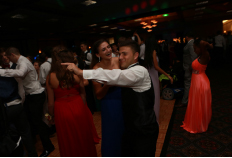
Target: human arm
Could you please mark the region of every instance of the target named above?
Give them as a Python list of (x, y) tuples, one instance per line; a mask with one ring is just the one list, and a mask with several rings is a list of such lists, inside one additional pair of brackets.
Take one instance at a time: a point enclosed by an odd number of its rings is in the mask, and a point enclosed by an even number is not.
[(134, 34), (132, 35), (137, 36), (138, 41), (138, 45), (142, 45), (140, 44), (142, 43), (140, 38), (138, 34), (135, 32), (134, 33)]
[(50, 76), (53, 74), (51, 74), (47, 76), (46, 83), (46, 87), (48, 98), (48, 111), (49, 115), (53, 116), (52, 117), (52, 120), (49, 122), (52, 124), (54, 124), (54, 98), (55, 100), (54, 96), (54, 92), (50, 84), (49, 83), (50, 78), (51, 80)]
[(19, 63), (21, 64), (17, 66), (17, 69), (0, 69), (0, 76), (9, 77), (17, 77), (22, 78), (30, 71), (26, 64), (27, 63), (21, 62), (23, 63)]
[(161, 73), (168, 77), (171, 83), (172, 85), (173, 83), (173, 78), (169, 75), (163, 70), (159, 67), (156, 54), (156, 52), (154, 49), (153, 54), (153, 61), (155, 69), (160, 73)]
[(110, 70), (104, 70), (101, 68), (99, 68), (95, 70), (81, 70), (74, 65), (76, 64), (70, 63), (62, 63), (62, 65), (67, 65), (67, 69), (72, 72), (73, 72), (78, 75), (82, 76), (86, 79), (89, 79), (94, 80), (100, 83), (110, 85), (125, 87), (129, 87), (138, 92), (141, 92), (147, 90), (151, 87), (151, 81), (148, 72), (144, 67), (140, 66), (135, 66), (125, 70), (116, 69)]
[(89, 85), (89, 81), (85, 79), (83, 79), (84, 85), (85, 86)]

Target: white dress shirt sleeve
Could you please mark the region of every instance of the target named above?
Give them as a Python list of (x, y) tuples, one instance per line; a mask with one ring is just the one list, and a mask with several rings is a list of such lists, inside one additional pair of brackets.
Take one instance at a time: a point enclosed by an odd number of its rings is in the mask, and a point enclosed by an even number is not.
[(129, 87), (133, 89), (134, 91), (141, 92), (148, 90), (151, 86), (151, 81), (147, 70), (141, 66), (136, 66), (129, 69), (123, 70), (118, 69), (108, 70), (104, 70), (101, 68), (99, 68), (95, 70), (83, 70), (83, 77), (86, 79), (92, 79), (96, 81), (97, 82), (103, 83), (109, 85), (119, 86), (124, 87)]
[(42, 85), (46, 83), (46, 71), (44, 67), (43, 66), (42, 64), (40, 67), (39, 78), (39, 80), (41, 84)]
[(29, 71), (27, 67), (26, 63), (22, 62), (22, 63), (19, 64), (21, 65), (17, 65), (17, 69), (1, 69), (0, 72), (0, 76), (11, 77), (18, 77), (22, 78), (25, 77), (25, 76), (28, 72)]
[(90, 61), (86, 61), (84, 62), (88, 65), (90, 65), (92, 60), (92, 55), (93, 54), (89, 53), (87, 55), (87, 59)]

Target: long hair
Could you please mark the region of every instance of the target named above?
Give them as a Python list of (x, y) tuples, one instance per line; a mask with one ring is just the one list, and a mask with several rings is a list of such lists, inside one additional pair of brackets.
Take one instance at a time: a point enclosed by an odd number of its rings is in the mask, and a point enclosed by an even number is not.
[[(52, 72), (55, 73), (57, 78), (59, 82), (60, 88), (65, 87), (69, 88), (73, 86), (75, 80), (72, 72), (66, 70), (67, 66), (64, 66), (60, 64), (62, 63), (66, 63), (66, 62), (70, 63), (74, 63), (74, 58), (72, 53), (66, 49), (67, 50), (61, 50), (65, 47), (61, 46), (63, 47), (55, 47), (57, 48), (52, 50), (54, 50), (52, 56), (51, 70), (50, 73)], [(62, 51), (57, 51), (60, 50)], [(60, 49), (57, 49), (58, 48)]]
[(52, 50), (52, 60), (50, 73), (53, 72), (57, 71), (56, 70), (56, 65), (53, 63), (56, 63), (58, 59), (57, 58), (57, 53), (64, 50), (68, 50), (67, 49), (66, 47), (62, 45), (57, 45), (59, 46), (55, 46)]
[(157, 54), (159, 53), (159, 49), (157, 41), (155, 37), (153, 36), (149, 37), (145, 42), (145, 55), (144, 59), (145, 67), (150, 68), (153, 66), (154, 66), (153, 59), (153, 51), (156, 50)]
[(95, 55), (98, 54), (99, 54), (99, 46), (104, 42), (110, 43), (106, 40), (104, 39), (100, 39), (98, 40), (93, 44), (92, 51), (92, 59), (91, 66), (89, 67), (93, 68), (99, 61), (99, 58)]

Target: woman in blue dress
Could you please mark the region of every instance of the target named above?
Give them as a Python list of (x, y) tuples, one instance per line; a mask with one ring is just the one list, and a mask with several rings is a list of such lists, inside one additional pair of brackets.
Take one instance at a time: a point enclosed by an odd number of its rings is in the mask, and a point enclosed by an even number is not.
[[(101, 100), (101, 105), (102, 127), (102, 135), (101, 152), (103, 157), (121, 157), (121, 141), (124, 128), (121, 99), (121, 87), (114, 87), (106, 85), (101, 85), (103, 84), (93, 81), (94, 90), (97, 98)], [(112, 70), (113, 69), (120, 69), (119, 62), (119, 57), (112, 57), (112, 50), (107, 40), (101, 39), (94, 43), (92, 50), (93, 57), (91, 65), (94, 70), (99, 68)]]

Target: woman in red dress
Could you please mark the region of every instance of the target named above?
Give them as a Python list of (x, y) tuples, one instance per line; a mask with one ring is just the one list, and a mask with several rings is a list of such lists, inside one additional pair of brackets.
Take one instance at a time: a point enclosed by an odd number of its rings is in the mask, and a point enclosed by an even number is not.
[(95, 157), (97, 156), (95, 144), (99, 142), (99, 138), (96, 131), (93, 121), (92, 115), (86, 103), (85, 91), (84, 87), (83, 78), (75, 75), (66, 70), (66, 66), (62, 66), (61, 63), (66, 62), (74, 62), (73, 55), (68, 51), (62, 50), (64, 51), (57, 52), (53, 54), (52, 63), (52, 68), (50, 73), (47, 78), (46, 84), (48, 95), (48, 107), (49, 113), (54, 119), (50, 122), (55, 121), (57, 135), (60, 153), (60, 156), (69, 157)]
[(208, 53), (207, 49), (214, 47), (210, 44), (200, 39), (198, 39), (194, 41), (194, 47), (195, 53), (199, 55), (199, 57), (193, 61), (192, 66), (192, 71), (191, 84), (189, 92), (189, 99), (187, 108), (185, 116), (182, 127), (187, 131), (191, 133), (201, 133), (207, 131), (211, 118), (212, 114), (211, 104), (212, 100), (211, 90), (210, 86), (210, 82), (205, 72), (208, 63), (210, 59), (209, 53)]

